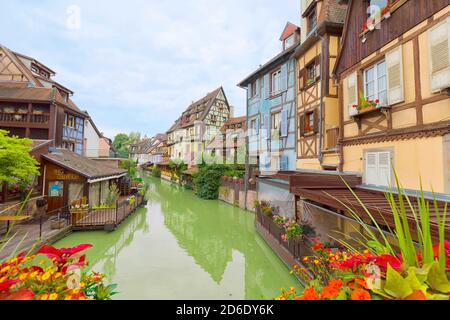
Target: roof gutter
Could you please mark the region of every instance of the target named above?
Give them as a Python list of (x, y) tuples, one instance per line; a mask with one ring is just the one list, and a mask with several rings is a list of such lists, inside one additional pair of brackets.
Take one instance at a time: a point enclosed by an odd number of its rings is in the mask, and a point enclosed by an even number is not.
[(118, 179), (122, 177), (126, 176), (127, 173), (125, 173), (118, 175), (110, 176), (99, 178), (88, 179), (88, 184), (98, 183), (99, 182), (108, 181), (114, 179)]

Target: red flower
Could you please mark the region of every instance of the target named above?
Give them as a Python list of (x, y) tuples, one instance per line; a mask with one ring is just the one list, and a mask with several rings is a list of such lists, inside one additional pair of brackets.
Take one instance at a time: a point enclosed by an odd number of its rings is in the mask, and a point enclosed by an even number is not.
[(0, 300), (13, 301), (29, 301), (33, 300), (35, 296), (34, 292), (28, 289), (23, 289), (16, 292), (6, 292), (0, 293)]
[(42, 254), (46, 255), (49, 259), (54, 259), (57, 264), (59, 264), (60, 271), (65, 272), (83, 267), (85, 262), (85, 256), (80, 256), (77, 262), (68, 266), (64, 266), (70, 261), (74, 261), (76, 257), (75, 255), (83, 251), (92, 247), (92, 245), (88, 244), (84, 244), (71, 248), (66, 248), (58, 249), (52, 246), (43, 246), (38, 252), (38, 254)]
[(19, 282), (21, 282), (17, 279), (13, 280), (8, 280), (1, 283), (0, 284), (0, 292), (2, 292), (9, 289), (11, 287)]
[(317, 251), (322, 249), (324, 245), (322, 243), (318, 243), (314, 245), (313, 250)]
[(401, 269), (402, 265), (402, 261), (391, 255), (386, 254), (376, 257), (374, 261), (378, 267), (379, 266), (383, 271), (387, 271), (387, 266), (390, 265), (393, 269), (397, 270)]
[(375, 101), (377, 104), (381, 102), (379, 101), (381, 100), (377, 99)]
[(371, 296), (370, 293), (363, 289), (358, 289), (354, 290), (351, 296), (351, 300), (371, 300)]

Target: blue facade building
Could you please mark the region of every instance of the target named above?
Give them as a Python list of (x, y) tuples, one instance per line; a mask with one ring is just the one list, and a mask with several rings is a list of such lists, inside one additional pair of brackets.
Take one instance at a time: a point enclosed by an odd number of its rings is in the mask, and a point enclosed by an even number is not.
[(296, 165), (296, 61), (293, 55), (300, 42), (300, 28), (288, 22), (280, 39), (282, 43), (282, 52), (261, 67), (237, 85), (247, 90), (247, 113), (249, 144), (249, 158), (251, 164), (257, 164), (260, 172), (266, 176), (281, 171), (295, 171)]

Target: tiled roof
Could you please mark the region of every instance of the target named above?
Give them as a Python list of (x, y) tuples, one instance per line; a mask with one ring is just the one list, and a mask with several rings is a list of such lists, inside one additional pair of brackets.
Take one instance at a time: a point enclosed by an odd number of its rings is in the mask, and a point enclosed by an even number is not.
[(203, 121), (208, 113), (215, 100), (215, 99), (222, 89), (221, 87), (207, 94), (206, 96), (201, 99), (197, 101), (192, 103), (187, 109), (169, 130), (168, 133), (175, 131), (176, 129), (188, 127), (193, 125), (197, 121)]
[(29, 151), (34, 151), (48, 145), (54, 141), (52, 140), (39, 140), (33, 139), (32, 142), (31, 148), (33, 148)]
[(121, 175), (126, 174), (127, 170), (106, 166), (95, 161), (84, 157), (76, 153), (63, 149), (57, 149), (56, 152), (49, 153), (43, 156), (47, 160), (55, 164), (72, 171), (76, 173), (89, 179), (111, 177), (116, 177)]
[(285, 40), (296, 31), (301, 28), (290, 22), (288, 22), (280, 38), (281, 41), (283, 41)]
[(245, 124), (247, 117), (245, 116), (241, 116), (243, 117), (237, 117), (229, 119), (229, 120), (224, 123), (224, 126), (228, 126), (236, 124), (240, 124), (240, 123), (245, 125)]

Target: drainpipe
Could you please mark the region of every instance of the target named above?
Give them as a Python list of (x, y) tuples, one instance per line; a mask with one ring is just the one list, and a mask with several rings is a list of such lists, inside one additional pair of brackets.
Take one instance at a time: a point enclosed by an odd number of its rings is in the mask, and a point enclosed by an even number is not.
[(245, 202), (244, 206), (245, 210), (248, 210), (247, 204), (248, 200), (249, 180), (250, 178), (249, 155), (249, 131), (248, 118), (249, 120), (248, 113), (248, 107), (249, 95), (248, 88), (245, 90), (247, 91), (246, 104), (246, 133), (246, 144), (245, 169), (246, 167), (245, 174)]
[(321, 86), (320, 99), (320, 105), (319, 128), (319, 161), (322, 166), (323, 162), (323, 155), (324, 133), (324, 94), (325, 94), (324, 90), (325, 86), (323, 82), (324, 78), (326, 79), (328, 77), (324, 77), (324, 70), (325, 72), (324, 65), (325, 58), (324, 51), (324, 46), (325, 48), (324, 42), (325, 38), (321, 35), (318, 35), (318, 33), (316, 30), (316, 36), (317, 34), (320, 38), (322, 46), (321, 48), (320, 71), (320, 82)]

